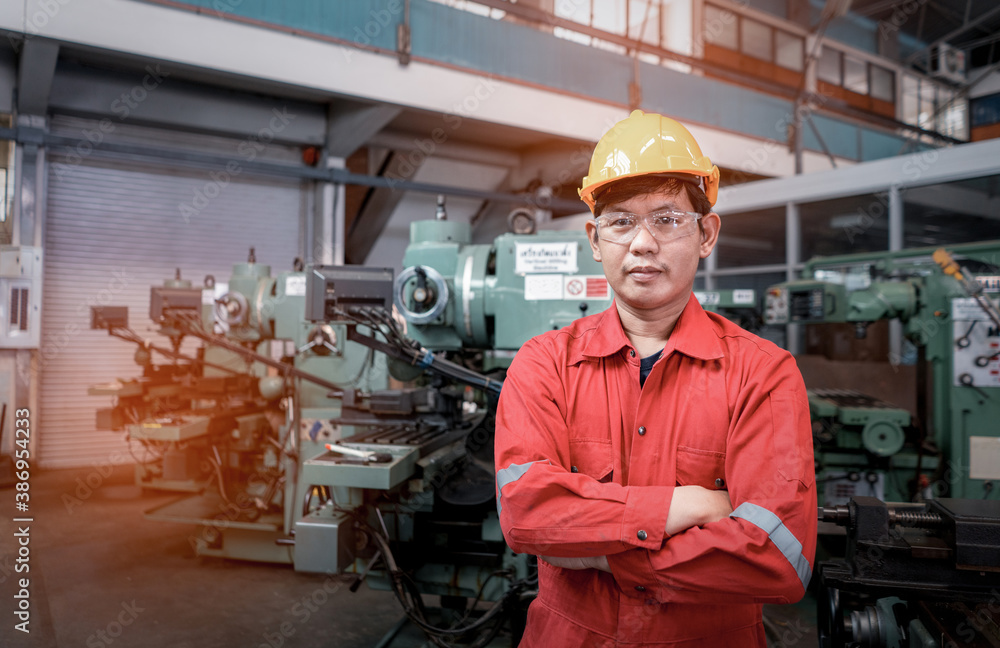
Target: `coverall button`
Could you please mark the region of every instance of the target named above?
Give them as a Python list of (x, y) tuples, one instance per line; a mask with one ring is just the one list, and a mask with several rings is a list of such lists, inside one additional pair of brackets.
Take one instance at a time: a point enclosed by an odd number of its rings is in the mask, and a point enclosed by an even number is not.
[(640, 426), (638, 429), (638, 434), (641, 436), (645, 435), (646, 431), (646, 429), (644, 426)]
[(635, 590), (641, 592), (645, 592), (646, 590), (646, 588), (645, 587), (641, 585), (637, 585), (636, 587), (635, 585)]
[(716, 478), (715, 481), (715, 486), (718, 488), (723, 488), (725, 485), (725, 480), (722, 478)]
[(630, 350), (629, 352), (629, 356), (631, 357), (635, 357), (635, 352), (634, 350)]
[(647, 533), (643, 530), (639, 530), (637, 534), (638, 540), (643, 541), (647, 539)]
[(578, 467), (576, 466), (571, 466), (571, 472), (574, 473), (578, 473)]

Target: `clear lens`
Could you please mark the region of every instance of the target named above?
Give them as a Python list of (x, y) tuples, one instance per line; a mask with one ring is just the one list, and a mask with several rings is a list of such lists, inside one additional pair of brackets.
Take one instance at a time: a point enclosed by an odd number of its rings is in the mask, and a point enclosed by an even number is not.
[(661, 242), (694, 234), (695, 224), (702, 214), (694, 212), (667, 210), (648, 213), (642, 216), (628, 212), (611, 212), (604, 214), (596, 219), (598, 235), (604, 241), (615, 243), (630, 243), (637, 234), (641, 221), (652, 235)]

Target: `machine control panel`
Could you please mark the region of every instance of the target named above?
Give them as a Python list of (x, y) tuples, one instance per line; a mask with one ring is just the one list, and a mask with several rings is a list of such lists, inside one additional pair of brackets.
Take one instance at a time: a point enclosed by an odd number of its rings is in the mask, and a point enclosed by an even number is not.
[(1000, 330), (974, 298), (954, 298), (952, 302), (954, 344), (953, 379), (955, 386), (1000, 387)]

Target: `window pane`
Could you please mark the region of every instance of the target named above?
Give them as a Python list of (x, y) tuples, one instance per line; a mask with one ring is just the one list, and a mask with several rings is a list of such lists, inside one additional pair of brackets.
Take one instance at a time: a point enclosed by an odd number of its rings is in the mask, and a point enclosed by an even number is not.
[(715, 45), (735, 50), (738, 48), (737, 29), (737, 18), (733, 13), (707, 4), (704, 11), (704, 39), (706, 43)]
[(947, 134), (957, 139), (968, 141), (969, 137), (969, 117), (968, 100), (963, 98), (957, 98), (946, 116), (946, 121), (948, 130)]
[(938, 87), (938, 94), (937, 115), (935, 129), (942, 134), (963, 140), (968, 139), (967, 131), (968, 113), (968, 102), (954, 91), (943, 87)]
[(989, 126), (1000, 122), (1000, 92), (972, 99), (971, 104), (971, 127)]
[(845, 56), (844, 59), (844, 87), (849, 90), (861, 94), (868, 95), (867, 63)]
[(741, 46), (742, 52), (750, 56), (767, 61), (773, 61), (772, 46), (772, 28), (766, 25), (745, 18), (741, 20)]
[(590, 15), (591, 11), (590, 2), (555, 2), (554, 12), (557, 17), (565, 18), (572, 21), (587, 25), (590, 23)]
[(803, 52), (804, 42), (802, 38), (779, 30), (775, 32), (775, 37), (776, 53), (775, 62), (779, 65), (786, 68), (797, 71), (803, 71)]
[(891, 102), (895, 100), (895, 90), (894, 86), (895, 80), (894, 72), (876, 65), (871, 65), (871, 96), (876, 99)]
[(628, 54), (628, 50), (625, 46), (595, 38), (591, 41), (591, 46), (600, 49), (615, 53), (623, 56)]
[(836, 85), (841, 85), (841, 63), (842, 55), (840, 51), (824, 46), (817, 64), (817, 78), (822, 81)]
[(590, 45), (592, 40), (590, 36), (566, 29), (562, 27), (554, 27), (553, 32), (554, 36), (584, 45)]
[(7, 168), (0, 168), (0, 223), (8, 221), (8, 194), (7, 190), (8, 186), (8, 172)]
[(942, 133), (946, 133), (945, 120), (945, 115), (951, 106), (952, 99), (954, 98), (954, 91), (948, 88), (939, 86), (937, 92), (937, 100), (935, 108), (935, 130)]
[(593, 27), (609, 32), (621, 35), (625, 35), (625, 3), (621, 2), (593, 2)]
[(888, 220), (886, 216), (887, 194), (867, 194), (799, 204), (802, 247), (801, 258), (806, 260), (819, 255), (828, 256), (870, 250), (888, 250)]
[(770, 264), (781, 264), (785, 262), (785, 207), (778, 207), (739, 213), (726, 213), (726, 235), (720, 235), (715, 252), (718, 268), (728, 268)]
[(919, 88), (920, 82), (918, 78), (904, 73), (902, 80), (902, 118), (904, 122), (916, 126), (919, 122)]
[(629, 13), (630, 24), (628, 38), (641, 41), (656, 46), (660, 46), (660, 37), (659, 28), (660, 24), (659, 5), (658, 0), (630, 0)]
[(932, 83), (924, 82), (920, 85), (918, 126), (929, 130), (933, 130), (936, 98), (936, 87)]

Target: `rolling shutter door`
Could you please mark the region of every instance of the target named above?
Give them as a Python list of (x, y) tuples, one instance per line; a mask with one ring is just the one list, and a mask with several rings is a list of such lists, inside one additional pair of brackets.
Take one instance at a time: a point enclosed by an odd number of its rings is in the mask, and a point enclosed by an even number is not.
[[(143, 164), (107, 156), (72, 159), (50, 157), (45, 243), (42, 324), (42, 341), (37, 360), (40, 376), (39, 465), (52, 468), (131, 461), (124, 433), (95, 429), (96, 410), (112, 405), (110, 396), (88, 396), (88, 385), (139, 376), (142, 370), (132, 361), (136, 346), (89, 328), (91, 305), (128, 305), (130, 327), (141, 336), (167, 347), (167, 339), (157, 335), (148, 317), (150, 287), (174, 277), (176, 268), (197, 287), (209, 273), (220, 282), (228, 281), (233, 263), (246, 262), (249, 248), (254, 246), (258, 263), (272, 265), (272, 275), (289, 269), (300, 252), (300, 232), (308, 199), (306, 188), (301, 181), (253, 177), (244, 172), (213, 189), (209, 171), (186, 169), (167, 164)], [(199, 190), (208, 200), (198, 214), (183, 218), (179, 205), (191, 203)], [(154, 354), (154, 362), (165, 362), (164, 357)], [(204, 137), (197, 148), (205, 149)]]

